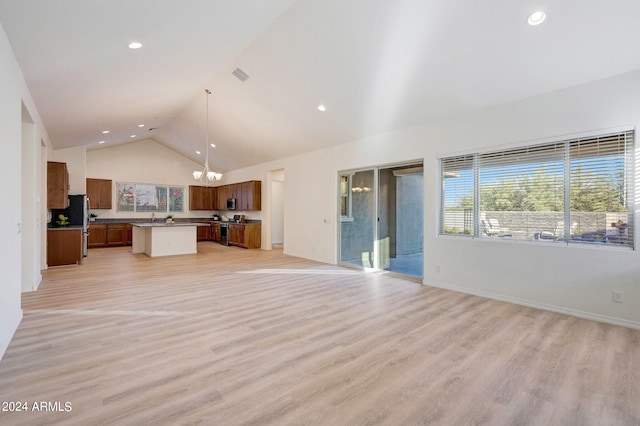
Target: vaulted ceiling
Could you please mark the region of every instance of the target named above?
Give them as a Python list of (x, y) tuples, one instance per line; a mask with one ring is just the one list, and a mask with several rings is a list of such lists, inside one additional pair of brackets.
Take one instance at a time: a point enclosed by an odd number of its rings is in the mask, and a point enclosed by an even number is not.
[[(469, 111), (536, 95), (640, 69), (640, 2), (636, 0), (521, 0), (456, 0), (55, 0), (0, 0), (0, 22), (7, 34), (55, 149), (83, 145), (92, 150), (149, 137), (198, 162), (202, 162), (206, 130), (206, 89), (210, 89), (209, 112), (210, 159), (215, 170), (227, 171)], [(527, 15), (536, 10), (544, 10), (548, 18), (538, 26), (527, 25)], [(250, 76), (244, 83), (231, 73), (238, 67)], [(127, 48), (131, 41), (143, 43), (140, 49)], [(317, 111), (318, 104), (326, 105), (326, 112)]]

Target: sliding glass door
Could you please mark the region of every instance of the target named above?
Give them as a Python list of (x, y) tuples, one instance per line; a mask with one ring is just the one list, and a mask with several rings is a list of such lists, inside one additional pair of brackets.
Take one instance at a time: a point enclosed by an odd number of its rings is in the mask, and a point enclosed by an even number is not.
[(358, 171), (340, 173), (339, 203), (340, 209), (340, 261), (343, 263), (419, 277), (423, 277), (423, 172), (422, 163), (412, 164)]
[(374, 188), (374, 169), (356, 172), (342, 173), (340, 187), (340, 211), (341, 225), (340, 231), (341, 237), (340, 242), (341, 246), (340, 253), (342, 262), (369, 268), (375, 267), (374, 256), (374, 232), (376, 200)]

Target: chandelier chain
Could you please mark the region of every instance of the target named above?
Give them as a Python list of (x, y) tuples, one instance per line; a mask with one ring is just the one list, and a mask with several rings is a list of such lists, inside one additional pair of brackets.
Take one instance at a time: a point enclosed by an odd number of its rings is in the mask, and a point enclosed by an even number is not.
[(208, 164), (209, 156), (209, 96), (212, 92), (208, 89), (205, 89), (206, 97), (206, 128), (205, 132), (206, 136), (205, 155), (205, 162), (204, 167), (202, 171), (194, 171), (192, 176), (206, 186), (208, 186), (208, 184), (221, 179), (222, 175), (223, 174), (215, 172), (209, 168), (209, 162)]

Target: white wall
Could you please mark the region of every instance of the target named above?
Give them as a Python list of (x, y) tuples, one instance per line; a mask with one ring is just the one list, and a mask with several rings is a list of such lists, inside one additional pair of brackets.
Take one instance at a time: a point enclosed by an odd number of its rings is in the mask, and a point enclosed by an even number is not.
[(22, 181), (21, 185), (22, 211), (22, 242), (22, 292), (35, 291), (38, 287), (42, 278), (41, 271), (41, 240), (42, 236), (41, 199), (42, 188), (41, 183), (41, 153), (40, 142), (36, 136), (36, 126), (32, 123), (28, 113), (23, 112), (22, 122)]
[(53, 151), (53, 161), (66, 163), (69, 176), (69, 195), (86, 194), (86, 147), (82, 146), (78, 147), (74, 147), (57, 150)]
[[(551, 247), (539, 244), (480, 240), (469, 241), (436, 236), (437, 214), (437, 159), (430, 155), (425, 162), (425, 205), (433, 204), (425, 212), (425, 283), (460, 289), (469, 292), (560, 311), (567, 310), (575, 314), (640, 328), (640, 288), (638, 281), (640, 266), (638, 251), (616, 250), (611, 247), (559, 246)], [(451, 133), (446, 145), (434, 151), (436, 155), (553, 137), (640, 123), (640, 71), (614, 78), (466, 115), (464, 122), (453, 120), (443, 123), (437, 130)], [(624, 291), (625, 297), (624, 304), (612, 303), (612, 290)], [(636, 189), (636, 214), (640, 196)], [(439, 264), (441, 273), (434, 272)]]
[(151, 217), (151, 213), (116, 212), (116, 193), (115, 186), (116, 182), (159, 184), (185, 186), (185, 213), (175, 213), (176, 218), (196, 217), (201, 218), (211, 218), (213, 211), (189, 211), (189, 185), (202, 185), (192, 177), (193, 170), (202, 170), (203, 164), (198, 164), (153, 140), (148, 139), (140, 141), (94, 150), (86, 151), (86, 178), (113, 179), (113, 208), (109, 210), (94, 210), (99, 219), (114, 218), (142, 218)]
[[(337, 171), (414, 160), (424, 159), (424, 257), (424, 283), (605, 321), (640, 328), (640, 256), (637, 251), (617, 250), (611, 247), (551, 246), (528, 242), (498, 241), (494, 239), (466, 239), (437, 236), (438, 200), (438, 157), (481, 149), (525, 143), (601, 129), (640, 124), (640, 71), (537, 97), (494, 107), (399, 131), (227, 173), (225, 178), (230, 180), (265, 179), (271, 169), (286, 169), (285, 213), (286, 217), (284, 250), (286, 254), (332, 263), (337, 262)], [(624, 304), (612, 303), (612, 290), (624, 291)], [(635, 198), (640, 201), (639, 187)]]
[(0, 282), (0, 354), (3, 354), (21, 318), (21, 249), (21, 236), (19, 232), (21, 225), (21, 96), (20, 84), (14, 84), (22, 77), (19, 69), (3, 30), (0, 34), (0, 93), (0, 145), (4, 149), (0, 159), (0, 178), (7, 184), (3, 185), (2, 194), (3, 212), (4, 220), (0, 222), (0, 239), (2, 243), (0, 250), (0, 266), (3, 276)]
[[(0, 357), (3, 355), (22, 317), (21, 304), (22, 261), (23, 243), (21, 234), (22, 222), (22, 104), (34, 122), (33, 139), (48, 142), (48, 138), (42, 124), (17, 62), (2, 26), (0, 25), (0, 97), (0, 144), (2, 151), (0, 158), (0, 178), (5, 183), (2, 188), (2, 208), (3, 219), (0, 223), (0, 268), (2, 275), (0, 282)], [(37, 253), (36, 245), (42, 244), (39, 237), (40, 233), (34, 232), (34, 238), (29, 238), (28, 243), (34, 246), (26, 248), (26, 252)]]

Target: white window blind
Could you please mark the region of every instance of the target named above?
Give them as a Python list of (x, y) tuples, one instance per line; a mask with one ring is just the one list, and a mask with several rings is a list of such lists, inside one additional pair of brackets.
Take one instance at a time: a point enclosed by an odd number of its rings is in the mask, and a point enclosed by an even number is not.
[(441, 197), (440, 222), (440, 233), (445, 234), (473, 235), (474, 225), (473, 214), (474, 204), (474, 155), (462, 155), (464, 156), (453, 157), (441, 160)]
[(458, 212), (471, 210), (472, 231), (466, 234), (483, 237), (533, 240), (542, 242), (587, 243), (633, 247), (633, 181), (634, 131), (630, 130), (600, 136), (568, 140), (504, 150), (445, 158), (441, 159), (442, 201), (440, 211), (440, 234), (455, 234), (460, 222)]
[(564, 197), (564, 165), (565, 145), (561, 142), (481, 154), (478, 161), (480, 212), (480, 235), (489, 237), (506, 236), (513, 238), (528, 236), (547, 237), (549, 233), (554, 235), (559, 222), (563, 221)]
[[(569, 163), (570, 173), (570, 218), (574, 231), (571, 237), (580, 241), (608, 243), (633, 247), (633, 193), (632, 189), (633, 181), (633, 131), (585, 139), (569, 141), (570, 157)], [(604, 217), (604, 226), (593, 227), (593, 219)]]

